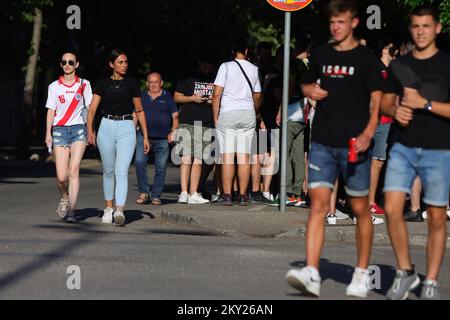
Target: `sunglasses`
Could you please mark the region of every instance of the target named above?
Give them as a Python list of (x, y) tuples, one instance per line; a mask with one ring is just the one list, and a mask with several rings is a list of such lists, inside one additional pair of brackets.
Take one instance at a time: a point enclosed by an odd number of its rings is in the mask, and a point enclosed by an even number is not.
[(68, 64), (71, 66), (75, 66), (75, 61), (71, 60), (67, 61), (66, 60), (62, 60), (61, 63), (62, 66), (66, 66)]

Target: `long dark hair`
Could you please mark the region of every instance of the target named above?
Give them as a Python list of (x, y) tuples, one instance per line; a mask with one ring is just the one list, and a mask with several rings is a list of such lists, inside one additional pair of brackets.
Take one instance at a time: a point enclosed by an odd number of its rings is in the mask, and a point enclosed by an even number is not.
[(106, 74), (111, 75), (113, 73), (111, 69), (110, 63), (114, 64), (118, 57), (122, 55), (127, 55), (123, 50), (119, 49), (114, 49), (109, 55), (107, 59), (106, 68), (105, 70), (107, 71)]

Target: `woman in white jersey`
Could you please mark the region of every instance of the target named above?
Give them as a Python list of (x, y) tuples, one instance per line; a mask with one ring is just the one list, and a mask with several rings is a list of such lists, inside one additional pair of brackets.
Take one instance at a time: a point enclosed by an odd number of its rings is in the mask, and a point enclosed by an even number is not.
[(50, 151), (53, 149), (56, 164), (57, 176), (57, 183), (61, 198), (57, 211), (58, 215), (68, 223), (77, 223), (75, 212), (80, 185), (79, 172), (80, 166), (87, 144), (87, 134), (86, 125), (83, 119), (83, 109), (87, 109), (91, 102), (92, 98), (92, 90), (89, 81), (80, 78), (76, 75), (76, 71), (79, 66), (76, 55), (72, 53), (65, 53), (62, 57), (60, 64), (64, 75), (50, 85), (46, 107), (48, 110), (47, 117), (46, 144)]

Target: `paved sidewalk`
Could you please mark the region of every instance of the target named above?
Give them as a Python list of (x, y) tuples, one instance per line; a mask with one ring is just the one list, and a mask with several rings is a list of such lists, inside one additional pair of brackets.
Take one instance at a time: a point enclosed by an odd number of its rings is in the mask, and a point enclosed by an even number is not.
[[(235, 237), (275, 238), (280, 239), (290, 238), (304, 240), (306, 233), (306, 224), (308, 217), (308, 209), (288, 208), (287, 213), (281, 214), (278, 209), (264, 205), (255, 205), (245, 208), (236, 206), (228, 208), (218, 207), (211, 205), (202, 205), (198, 206), (188, 205), (169, 204), (161, 207), (161, 217), (167, 221), (172, 223), (191, 224), (198, 225), (206, 229)], [(355, 242), (355, 227), (350, 219), (343, 221), (338, 221), (338, 226), (326, 226), (326, 241)], [(410, 243), (414, 246), (425, 247), (427, 242), (427, 223), (409, 223), (408, 227), (410, 231)], [(374, 244), (389, 245), (390, 241), (385, 225), (375, 226)], [(450, 236), (447, 243), (450, 248)]]

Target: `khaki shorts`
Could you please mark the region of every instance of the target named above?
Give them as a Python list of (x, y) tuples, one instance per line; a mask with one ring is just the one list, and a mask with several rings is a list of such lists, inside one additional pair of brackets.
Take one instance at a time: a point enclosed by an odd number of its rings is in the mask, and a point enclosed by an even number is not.
[(237, 110), (219, 114), (219, 121), (217, 127), (217, 137), (219, 144), (220, 154), (232, 154), (236, 153), (241, 154), (252, 154), (252, 146), (255, 134), (256, 124), (256, 115), (254, 110)]
[(177, 147), (176, 153), (182, 156), (191, 156), (199, 160), (204, 159), (209, 159), (211, 156), (211, 146), (213, 142), (214, 129), (206, 127), (200, 125), (196, 126), (187, 124), (181, 124), (177, 130), (176, 141)]

